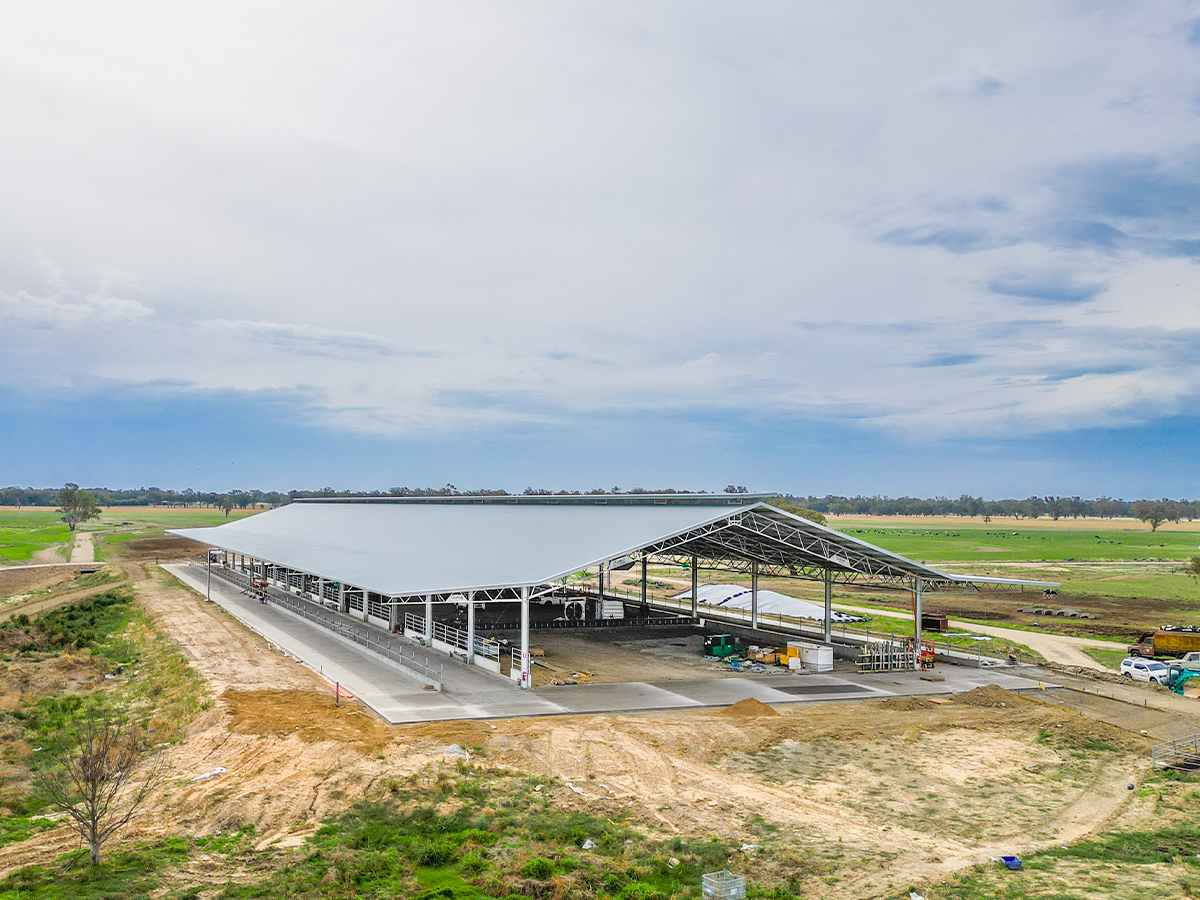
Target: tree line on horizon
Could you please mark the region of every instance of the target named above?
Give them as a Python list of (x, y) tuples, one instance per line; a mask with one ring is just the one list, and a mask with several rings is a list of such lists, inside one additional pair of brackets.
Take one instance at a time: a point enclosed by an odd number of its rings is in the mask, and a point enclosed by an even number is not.
[[(1050, 495), (991, 500), (965, 494), (957, 498), (938, 497), (930, 498), (874, 496), (806, 495), (786, 493), (781, 496), (788, 504), (828, 515), (901, 516), (935, 516), (977, 518), (1007, 517), (1036, 520), (1045, 516), (1054, 520), (1085, 517), (1110, 518), (1132, 517), (1150, 523), (1154, 528), (1166, 521), (1189, 521), (1200, 518), (1200, 501), (1170, 498), (1126, 500), (1100, 496), (1094, 499)], [(160, 506), (221, 508), (225, 510), (280, 506), (300, 498), (341, 498), (427, 496), (510, 496), (510, 492), (500, 489), (459, 490), (452, 483), (438, 488), (393, 487), (387, 490), (365, 491), (336, 490), (330, 486), (317, 490), (294, 489), (287, 492), (237, 489), (224, 492), (179, 491), (155, 487), (127, 489), (86, 488), (99, 506)], [(0, 488), (0, 506), (59, 507), (62, 488), (11, 487)], [(571, 496), (682, 493), (676, 489), (598, 488), (585, 491), (553, 490), (529, 487), (515, 496)], [(729, 484), (724, 493), (748, 493), (747, 487)], [(708, 491), (681, 491), (702, 494)]]

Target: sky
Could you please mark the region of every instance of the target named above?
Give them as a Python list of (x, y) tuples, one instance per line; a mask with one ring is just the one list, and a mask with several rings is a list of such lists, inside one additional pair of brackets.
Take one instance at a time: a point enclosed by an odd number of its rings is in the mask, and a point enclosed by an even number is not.
[(0, 3), (0, 484), (226, 489), (385, 489), (395, 486), (720, 489), (730, 483), (801, 494), (1200, 497), (1200, 2), (676, 2), (166, 3)]

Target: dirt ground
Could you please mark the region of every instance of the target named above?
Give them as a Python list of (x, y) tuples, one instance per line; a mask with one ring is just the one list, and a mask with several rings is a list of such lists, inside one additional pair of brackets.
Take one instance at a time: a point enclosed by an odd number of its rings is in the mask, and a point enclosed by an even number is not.
[[(205, 681), (206, 708), (167, 754), (173, 776), (123, 839), (183, 832), (200, 836), (253, 823), (259, 847), (297, 846), (326, 818), (423, 770), (454, 770), (447, 751), (454, 743), (502, 770), (557, 779), (548, 789), (556, 806), (630, 818), (667, 834), (758, 842), (767, 828), (825, 861), (836, 882), (815, 880), (804, 888), (808, 897), (871, 897), (896, 894), (899, 885), (926, 884), (1001, 853), (1019, 853), (1079, 839), (1117, 820), (1134, 825), (1153, 814), (1138, 792), (1125, 789), (1144, 775), (1150, 738), (1072, 711), (1029, 701), (994, 687), (979, 689), (952, 702), (873, 701), (768, 707), (751, 700), (723, 710), (453, 722), (388, 727), (354, 705), (335, 706), (330, 684), (155, 568), (133, 561), (124, 564), (143, 607), (180, 648)], [(53, 860), (78, 840), (63, 827), (0, 849), (0, 872)], [(631, 663), (644, 673), (645, 653), (668, 670), (694, 677), (707, 666), (684, 638), (665, 634), (631, 655)], [(573, 650), (569, 634), (545, 642), (548, 663)], [(207, 879), (241, 878), (240, 872), (205, 873)]]
[(43, 591), (60, 584), (74, 577), (78, 572), (78, 567), (65, 565), (58, 566), (44, 565), (16, 566), (0, 568), (0, 600), (8, 600), (32, 592)]
[(535, 687), (568, 680), (584, 683), (610, 683), (640, 681), (670, 681), (722, 677), (745, 677), (722, 663), (702, 656), (703, 638), (694, 628), (652, 628), (615, 630), (591, 629), (584, 633), (576, 631), (538, 631), (531, 635), (531, 649), (542, 651), (546, 655), (536, 658), (532, 671)]

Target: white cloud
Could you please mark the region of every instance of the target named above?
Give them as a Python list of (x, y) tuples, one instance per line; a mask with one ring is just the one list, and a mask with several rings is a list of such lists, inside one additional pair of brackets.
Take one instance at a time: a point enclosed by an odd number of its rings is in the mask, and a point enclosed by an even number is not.
[[(919, 7), (642, 4), (363, 6), (333, 12), (318, 4), (179, 7), (136, 4), (9, 11), (0, 39), (0, 117), (19, 126), (0, 149), (0, 351), (0, 376), (16, 384), (69, 353), (72, 376), (304, 393), (314, 420), (344, 429), (409, 435), (505, 422), (567, 421), (607, 410), (740, 410), (842, 418), (919, 437), (1107, 426), (1171, 414), (1198, 394), (1197, 361), (1178, 349), (1180, 328), (1197, 328), (1197, 264), (1158, 245), (1104, 249), (1042, 233), (1067, 188), (1047, 176), (1104, 154), (1177, 159), (1193, 151), (1200, 55), (1179, 34), (1180, 4), (1148, 3), (1093, 12), (1044, 3), (935, 4)], [(1173, 211), (1165, 239), (1184, 238), (1189, 212)], [(37, 266), (39, 247), (67, 273)]]

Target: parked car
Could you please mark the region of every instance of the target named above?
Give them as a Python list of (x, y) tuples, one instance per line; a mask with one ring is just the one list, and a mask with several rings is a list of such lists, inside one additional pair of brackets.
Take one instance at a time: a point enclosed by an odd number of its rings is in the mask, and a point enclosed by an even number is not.
[(1147, 682), (1152, 681), (1165, 686), (1170, 678), (1169, 666), (1161, 662), (1137, 657), (1131, 657), (1123, 660), (1120, 666), (1120, 674), (1136, 681)]

